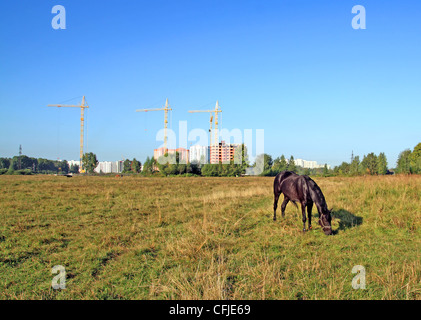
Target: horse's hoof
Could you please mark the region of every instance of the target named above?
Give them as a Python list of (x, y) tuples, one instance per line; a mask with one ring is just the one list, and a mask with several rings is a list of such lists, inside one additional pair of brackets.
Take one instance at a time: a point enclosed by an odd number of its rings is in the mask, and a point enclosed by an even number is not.
[(303, 229), (304, 234), (307, 230), (305, 229)]

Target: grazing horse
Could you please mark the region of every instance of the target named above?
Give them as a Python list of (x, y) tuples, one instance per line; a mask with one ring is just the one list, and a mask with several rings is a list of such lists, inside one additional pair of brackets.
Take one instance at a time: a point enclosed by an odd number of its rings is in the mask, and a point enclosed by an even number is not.
[(289, 201), (292, 201), (297, 207), (296, 202), (300, 202), (302, 211), (303, 231), (306, 231), (306, 218), (305, 209), (307, 208), (309, 231), (312, 229), (311, 222), (311, 215), (313, 204), (316, 205), (319, 215), (319, 223), (326, 235), (332, 235), (331, 220), (331, 212), (328, 210), (324, 195), (318, 185), (308, 176), (301, 176), (289, 171), (283, 171), (276, 176), (274, 182), (274, 213), (273, 220), (276, 221), (276, 211), (279, 198), (282, 192), (284, 195), (284, 200), (281, 206), (282, 216), (283, 218), (285, 215), (285, 209)]

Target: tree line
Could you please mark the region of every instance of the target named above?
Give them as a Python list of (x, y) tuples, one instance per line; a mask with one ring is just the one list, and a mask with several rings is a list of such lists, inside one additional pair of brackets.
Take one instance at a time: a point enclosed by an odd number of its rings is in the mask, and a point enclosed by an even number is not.
[(296, 165), (294, 157), (291, 155), (288, 161), (286, 159), (284, 155), (273, 160), (271, 156), (267, 154), (262, 155), (263, 159), (263, 169), (262, 176), (274, 176), (280, 172), (285, 171), (292, 171), (298, 174), (321, 176), (353, 176), (369, 174), (372, 175), (385, 174), (390, 173), (387, 166), (387, 159), (384, 153), (377, 155), (371, 153), (367, 155), (364, 155), (362, 162), (359, 156), (352, 156), (350, 162), (342, 162), (342, 164), (333, 168), (334, 169), (328, 168), (327, 164), (318, 168), (305, 168)]
[(77, 173), (79, 170), (79, 166), (75, 165), (69, 166), (69, 163), (65, 160), (62, 161), (58, 160), (50, 160), (42, 158), (34, 158), (23, 155), (21, 156), (15, 156), (12, 158), (0, 158), (0, 174), (21, 175), (27, 175), (36, 173), (41, 174), (54, 174), (61, 173), (65, 174), (70, 173)]
[[(15, 156), (12, 158), (6, 158), (4, 157), (0, 158), (0, 174), (17, 175), (46, 174), (67, 174), (71, 173), (75, 174), (80, 172), (79, 165), (75, 164), (69, 165), (68, 161), (64, 160), (51, 160), (40, 158), (29, 157), (25, 155)], [(82, 166), (86, 172), (93, 173), (98, 164), (96, 157), (96, 155), (92, 153), (84, 153), (82, 160)]]
[[(400, 153), (394, 169), (389, 169), (386, 155), (382, 152), (377, 155), (373, 152), (363, 156), (362, 160), (357, 156), (352, 156), (350, 162), (342, 162), (342, 164), (331, 169), (326, 164), (320, 168), (304, 168), (296, 165), (293, 155), (288, 159), (283, 155), (274, 159), (268, 154), (258, 155), (252, 167), (256, 167), (259, 163), (263, 163), (263, 171), (260, 176), (274, 176), (280, 172), (288, 170), (299, 174), (323, 176), (346, 176), (369, 175), (383, 175), (392, 173), (407, 174), (421, 174), (421, 142), (413, 150), (407, 149)], [(243, 145), (235, 150), (235, 159), (241, 159), (241, 164), (237, 164), (232, 161), (228, 163), (209, 164), (201, 162), (183, 163), (178, 153), (164, 155), (159, 160), (148, 156), (143, 165), (143, 171), (141, 162), (135, 159), (131, 160), (127, 159), (123, 162), (123, 174), (136, 174), (145, 176), (156, 175), (170, 176), (174, 175), (218, 177), (227, 176), (238, 176), (246, 174), (246, 168), (250, 167), (246, 147)], [(40, 158), (34, 158), (23, 155), (10, 158), (0, 158), (0, 174), (58, 174), (79, 173), (79, 166), (75, 165), (70, 166), (66, 160), (51, 160)], [(85, 153), (82, 159), (82, 166), (85, 172), (92, 173), (99, 163), (94, 153)]]
[[(227, 163), (211, 164), (205, 163), (204, 158), (199, 161), (193, 161), (190, 163), (185, 163), (185, 161), (181, 161), (180, 155), (178, 152), (164, 155), (157, 159), (147, 157), (143, 167), (143, 171), (139, 174), (144, 175), (153, 175), (151, 174), (169, 176), (175, 175), (216, 177), (221, 176), (238, 176), (243, 175), (246, 171), (246, 169), (249, 165), (246, 146), (243, 144), (234, 150), (234, 158)], [(241, 159), (241, 164), (236, 163), (235, 159)], [(132, 169), (127, 172), (135, 173)], [(128, 161), (127, 168), (130, 168)]]
[(384, 153), (377, 155), (370, 153), (362, 158), (362, 162), (358, 156), (352, 157), (350, 163), (344, 162), (341, 165), (334, 168), (331, 174), (336, 175), (362, 175), (366, 174), (371, 175), (381, 175), (394, 173), (401, 174), (421, 174), (421, 143), (418, 143), (413, 150), (407, 149), (400, 153), (395, 168), (389, 169), (387, 159)]
[(397, 173), (406, 174), (421, 174), (421, 142), (415, 146), (413, 150), (407, 149), (401, 152), (398, 157), (396, 171)]
[[(257, 157), (263, 164), (263, 172), (259, 175), (264, 176), (274, 176), (280, 172), (288, 170), (299, 174), (323, 176), (347, 176), (370, 175), (383, 175), (395, 173), (404, 174), (421, 174), (421, 142), (413, 150), (407, 149), (400, 153), (395, 168), (389, 168), (386, 155), (382, 152), (377, 155), (373, 152), (363, 156), (362, 160), (357, 156), (351, 155), (351, 162), (342, 162), (340, 166), (336, 166), (332, 169), (329, 169), (326, 163), (322, 168), (304, 168), (296, 165), (292, 154), (288, 161), (284, 155), (274, 159), (268, 154), (263, 154)], [(254, 165), (256, 167), (257, 160)]]

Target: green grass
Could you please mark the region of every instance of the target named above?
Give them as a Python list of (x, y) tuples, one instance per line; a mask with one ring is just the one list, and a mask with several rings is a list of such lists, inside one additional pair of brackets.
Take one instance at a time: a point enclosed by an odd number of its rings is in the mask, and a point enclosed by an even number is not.
[[(334, 236), (325, 236), (317, 224), (317, 209), (313, 214), (313, 231), (303, 234), (299, 210), (289, 204), (284, 220), (279, 213), (277, 222), (272, 221), (272, 178), (126, 178), (29, 176), (0, 176), (0, 299), (421, 299), (421, 265), (420, 261), (421, 227), (421, 177), (413, 176), (338, 178), (315, 178), (324, 193), (329, 206), (334, 208)], [(56, 264), (65, 266), (67, 274), (66, 290), (53, 290), (50, 284), (54, 276), (50, 271)], [(354, 290), (351, 285), (354, 275), (351, 271), (356, 264), (366, 268), (366, 290)]]

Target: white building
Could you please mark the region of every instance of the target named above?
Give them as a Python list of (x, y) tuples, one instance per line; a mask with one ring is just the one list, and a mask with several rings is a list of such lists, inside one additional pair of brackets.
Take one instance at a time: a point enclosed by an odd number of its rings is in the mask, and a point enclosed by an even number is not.
[[(313, 169), (322, 168), (324, 167), (324, 163), (323, 165), (319, 165), (316, 161), (311, 161), (300, 159), (295, 159), (294, 162), (296, 166), (299, 166), (304, 168)], [(328, 169), (330, 169), (330, 165), (327, 165)]]
[(108, 161), (102, 161), (104, 162), (99, 162), (97, 167), (94, 170), (95, 172), (100, 173), (121, 173), (123, 170), (123, 161), (112, 161), (114, 162)]
[(73, 165), (76, 165), (80, 167), (80, 161), (72, 160), (70, 160), (69, 162), (68, 160), (69, 168)]
[(195, 145), (190, 147), (189, 160), (190, 163), (195, 162), (202, 164), (206, 164), (209, 163), (209, 147), (205, 146)]

